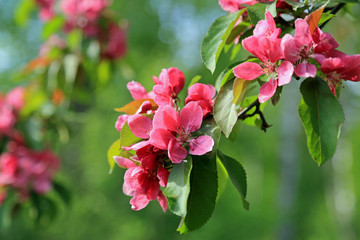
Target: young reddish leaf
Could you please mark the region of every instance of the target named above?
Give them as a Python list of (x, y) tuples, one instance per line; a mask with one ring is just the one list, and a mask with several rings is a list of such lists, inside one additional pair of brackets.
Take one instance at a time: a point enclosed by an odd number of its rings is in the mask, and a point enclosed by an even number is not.
[(39, 57), (35, 59), (31, 61), (30, 61), (24, 69), (25, 74), (26, 73), (30, 73), (34, 71), (36, 69), (45, 67), (49, 66), (51, 62), (48, 58), (44, 57)]
[(157, 108), (157, 106), (153, 99), (137, 99), (120, 108), (115, 108), (114, 110), (119, 112), (123, 112), (127, 114), (133, 115), (137, 112), (140, 107), (145, 101), (149, 101), (154, 108)]
[(305, 17), (306, 22), (309, 24), (310, 28), (311, 35), (312, 34), (313, 34), (317, 27), (322, 15), (323, 11), (327, 4), (326, 2), (324, 5), (323, 5), (315, 11), (311, 13)]

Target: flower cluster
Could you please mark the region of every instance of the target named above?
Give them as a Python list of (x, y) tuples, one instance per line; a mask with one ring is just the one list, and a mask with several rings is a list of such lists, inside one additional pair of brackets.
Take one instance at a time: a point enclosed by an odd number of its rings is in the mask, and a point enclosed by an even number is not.
[[(124, 56), (126, 49), (126, 32), (124, 28), (111, 19), (108, 8), (111, 2), (106, 0), (62, 0), (60, 3), (60, 8), (56, 8), (59, 12), (58, 14), (64, 15), (65, 19), (64, 30), (68, 33), (76, 29), (80, 29), (86, 36), (97, 40), (99, 44), (101, 57), (108, 59), (116, 59)], [(56, 2), (55, 0), (35, 0), (40, 9), (39, 13), (40, 19), (46, 22), (50, 20), (56, 16), (55, 8)]]
[[(256, 3), (263, 2), (273, 2), (273, 0), (267, 0), (269, 1), (261, 0), (219, 0), (219, 3), (222, 9), (231, 13), (235, 12), (241, 9), (245, 8), (249, 6), (255, 5)], [(288, 4), (287, 4), (285, 0), (277, 0), (276, 4), (276, 8), (285, 9), (292, 7)], [(297, 1), (299, 0), (295, 0), (293, 1)]]
[[(295, 33), (294, 37), (289, 34), (285, 34), (281, 39), (280, 37), (281, 29), (276, 27), (275, 21), (269, 12), (265, 12), (266, 20), (262, 20), (258, 22), (254, 30), (254, 35), (244, 39), (242, 43), (245, 49), (259, 59), (260, 63), (252, 62), (245, 62), (240, 64), (233, 69), (235, 76), (247, 80), (252, 80), (264, 74), (268, 75), (268, 81), (261, 86), (259, 93), (259, 102), (262, 103), (268, 100), (275, 94), (277, 87), (290, 83), (293, 73), (297, 76), (306, 78), (310, 77), (314, 78), (317, 73), (317, 67), (314, 63), (318, 62), (321, 65), (320, 70), (326, 75), (326, 79), (334, 95), (335, 93), (335, 87), (341, 83), (340, 79), (355, 81), (360, 81), (358, 79), (360, 68), (359, 55), (349, 56), (334, 49), (339, 46), (335, 39), (328, 33), (323, 33), (317, 26), (313, 32), (305, 19), (295, 19)], [(351, 60), (352, 64), (348, 64)]]
[[(184, 86), (185, 80), (184, 74), (179, 69), (171, 67), (172, 68), (162, 70), (159, 77), (152, 77), (155, 84), (152, 91), (148, 93), (142, 85), (136, 82), (130, 82), (127, 86), (133, 98), (135, 99), (133, 103), (142, 103), (135, 114), (126, 114), (119, 116), (115, 126), (121, 133), (126, 124), (134, 136), (138, 138), (135, 144), (128, 146), (120, 146), (125, 151), (119, 156), (113, 156), (118, 165), (128, 169), (125, 174), (124, 179), (123, 191), (127, 195), (132, 196), (131, 203), (132, 209), (139, 210), (145, 207), (152, 200), (157, 199), (165, 212), (167, 208), (167, 200), (159, 187), (166, 187), (171, 167), (184, 161), (188, 154), (193, 155), (203, 155), (211, 151), (214, 144), (213, 139), (209, 136), (205, 135), (199, 136), (195, 132), (200, 129), (204, 118), (210, 115), (212, 111), (215, 90), (213, 86), (199, 83), (194, 84), (189, 88), (184, 107), (180, 110), (178, 95)], [(136, 150), (136, 154), (130, 154)]]
[(34, 191), (40, 194), (44, 194), (52, 188), (52, 177), (58, 168), (59, 162), (58, 158), (48, 149), (40, 151), (36, 151), (29, 148), (26, 143), (23, 136), (16, 126), (19, 116), (20, 111), (23, 107), (25, 103), (24, 97), (25, 89), (21, 87), (17, 87), (4, 96), (0, 96), (0, 144), (1, 148), (0, 163), (0, 205), (5, 198), (8, 190), (12, 189), (19, 193), (20, 198), (23, 200), (27, 198), (30, 191)]

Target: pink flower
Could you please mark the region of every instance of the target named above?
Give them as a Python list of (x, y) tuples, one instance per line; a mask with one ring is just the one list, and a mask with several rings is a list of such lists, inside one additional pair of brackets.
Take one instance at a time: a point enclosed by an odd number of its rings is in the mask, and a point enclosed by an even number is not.
[(222, 9), (231, 13), (235, 12), (239, 10), (248, 6), (250, 6), (255, 4), (259, 1), (255, 0), (219, 0), (219, 3)]
[[(154, 94), (152, 90), (148, 93), (147, 93), (145, 88), (139, 83), (134, 81), (127, 83), (127, 87), (134, 100), (141, 99), (154, 99)], [(143, 103), (138, 110), (136, 114), (154, 114), (156, 109), (149, 101), (144, 101)], [(115, 124), (115, 128), (120, 132), (123, 126), (131, 115), (125, 114), (119, 116)]]
[(39, 5), (40, 9), (39, 15), (41, 20), (46, 21), (48, 21), (52, 19), (55, 15), (54, 10), (53, 12), (54, 0), (36, 0), (36, 3)]
[(22, 109), (25, 103), (25, 89), (22, 87), (16, 87), (7, 94), (5, 100), (6, 104), (7, 104), (11, 106), (18, 111)]
[(169, 159), (174, 163), (179, 163), (187, 157), (187, 151), (183, 146), (188, 143), (190, 148), (189, 153), (193, 155), (202, 155), (211, 151), (214, 144), (213, 139), (209, 136), (204, 135), (197, 138), (192, 137), (191, 133), (199, 129), (200, 129), (203, 117), (203, 112), (200, 106), (195, 102), (190, 102), (181, 110), (180, 114), (171, 107), (167, 106), (158, 110), (155, 114), (153, 121), (153, 130), (150, 134), (150, 144), (160, 149), (167, 150)]
[(327, 33), (323, 33), (320, 29), (316, 29), (313, 35), (311, 35), (310, 28), (307, 22), (303, 19), (296, 19), (295, 24), (295, 33), (294, 37), (288, 34), (283, 37), (281, 44), (284, 54), (285, 59), (296, 65), (294, 71), (297, 76), (306, 78), (311, 77), (315, 77), (317, 70), (315, 65), (308, 63), (309, 59), (312, 58), (314, 53), (322, 53), (334, 49), (339, 46), (331, 35)]
[(102, 51), (102, 56), (108, 59), (116, 59), (121, 57), (125, 55), (127, 46), (126, 43), (126, 31), (118, 25), (114, 23), (110, 23), (107, 30), (106, 35), (107, 35), (105, 39), (101, 39), (102, 45), (105, 47)]
[[(160, 186), (166, 187), (169, 173), (160, 163), (157, 159), (157, 154), (149, 152), (149, 148), (138, 150), (137, 153), (139, 152), (140, 166), (139, 166), (132, 161), (128, 159), (122, 157), (114, 156), (114, 159), (120, 167), (128, 168), (124, 176), (123, 192), (127, 195), (133, 197), (130, 201), (133, 210), (140, 210), (147, 206), (150, 201), (157, 199), (163, 209), (164, 213), (167, 209), (168, 205), (166, 198), (160, 189)], [(142, 154), (141, 151), (145, 151), (145, 155)]]
[[(236, 66), (233, 70), (235, 76), (242, 79), (248, 80), (252, 80), (264, 74), (268, 74), (270, 76), (270, 80), (262, 85), (259, 92), (259, 102), (263, 103), (271, 98), (275, 94), (277, 86), (281, 86), (290, 83), (294, 69), (292, 64), (288, 61), (282, 61), (279, 67), (278, 63), (283, 57), (283, 53), (281, 49), (281, 39), (277, 38), (280, 33), (280, 29), (276, 29), (275, 23), (270, 13), (266, 12), (266, 20), (260, 21), (253, 32), (258, 36), (251, 36), (241, 41), (244, 48), (258, 58), (263, 62), (259, 64), (254, 62), (245, 62)], [(277, 74), (277, 80), (273, 77)]]
[(348, 55), (340, 51), (332, 50), (323, 55), (319, 55), (315, 58), (321, 65), (321, 71), (326, 75), (326, 79), (331, 90), (335, 96), (335, 91), (336, 87), (342, 84), (341, 80), (347, 80), (356, 82), (360, 81), (360, 55)]
[(167, 105), (173, 106), (173, 101), (177, 96), (179, 92), (183, 89), (185, 81), (185, 76), (179, 69), (172, 67), (168, 69), (163, 69), (161, 73), (160, 74), (159, 78), (153, 76), (153, 80), (156, 85), (153, 88), (153, 89), (155, 96), (154, 100), (156, 104), (160, 107)]
[(253, 34), (254, 36), (259, 38), (264, 36), (269, 38), (273, 40), (275, 40), (280, 37), (281, 30), (280, 28), (276, 28), (276, 24), (271, 14), (267, 9), (265, 14), (266, 20), (260, 20), (257, 24), (254, 30)]
[(197, 83), (193, 85), (188, 89), (188, 95), (185, 100), (185, 104), (186, 104), (193, 101), (197, 102), (202, 109), (203, 113), (203, 119), (207, 116), (212, 112), (214, 103), (213, 99), (216, 93), (216, 92), (215, 88), (211, 85), (201, 84), (202, 83)]

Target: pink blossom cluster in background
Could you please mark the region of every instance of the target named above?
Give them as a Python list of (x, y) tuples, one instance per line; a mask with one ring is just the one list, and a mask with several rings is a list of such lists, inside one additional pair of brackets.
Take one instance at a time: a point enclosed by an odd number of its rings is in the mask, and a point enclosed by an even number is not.
[[(112, 20), (106, 12), (111, 4), (111, 0), (61, 0), (59, 3), (58, 13), (55, 12), (56, 0), (35, 0), (40, 9), (39, 14), (40, 19), (46, 22), (50, 20), (56, 16), (57, 13), (65, 16), (64, 31), (68, 33), (75, 29), (81, 29), (82, 31), (87, 37), (94, 38), (99, 42), (100, 48), (100, 54), (102, 58), (111, 59), (113, 60), (125, 56), (127, 46), (126, 41), (126, 29), (122, 26)], [(59, 44), (61, 43), (61, 48), (65, 47), (59, 40), (54, 38), (49, 40), (55, 44), (50, 44), (50, 46), (60, 47)], [(40, 55), (44, 55), (45, 50), (49, 48), (49, 44), (42, 48), (44, 49)], [(63, 39), (62, 42), (66, 42)]]
[(51, 180), (53, 175), (58, 168), (59, 160), (50, 150), (35, 151), (27, 147), (22, 135), (16, 127), (20, 111), (24, 106), (25, 102), (24, 95), (26, 90), (22, 87), (17, 87), (7, 94), (0, 97), (0, 143), (1, 147), (0, 164), (0, 205), (4, 199), (5, 199), (8, 189), (13, 189), (19, 193), (21, 199), (25, 199), (33, 189), (36, 192), (42, 194), (51, 189)]
[[(273, 2), (273, 0), (219, 0), (219, 3), (223, 10), (227, 11), (231, 13), (235, 12), (241, 9), (245, 8), (249, 6), (255, 5), (256, 3), (263, 2)], [(285, 0), (277, 0), (276, 7), (276, 8), (285, 9), (292, 7), (288, 4), (287, 4)], [(299, 0), (295, 0), (293, 1), (297, 1)]]
[(18, 87), (16, 88), (15, 88), (6, 95), (4, 95), (0, 94), (0, 138), (4, 135), (10, 135), (17, 120), (18, 114), (21, 109), (24, 105), (24, 93), (25, 91), (23, 87)]
[(7, 144), (6, 152), (0, 155), (0, 199), (5, 199), (7, 190), (12, 189), (16, 191), (19, 195), (21, 200), (25, 200), (29, 195), (30, 191), (34, 191), (40, 194), (43, 194), (49, 191), (52, 187), (52, 177), (58, 168), (59, 162), (58, 158), (48, 149), (41, 151), (35, 151), (25, 146), (24, 142), (21, 138), (17, 140), (11, 139)]
[(184, 161), (188, 154), (193, 155), (203, 155), (212, 150), (214, 142), (210, 136), (204, 135), (199, 136), (194, 134), (201, 126), (204, 118), (208, 116), (212, 111), (215, 90), (213, 86), (199, 83), (194, 84), (189, 89), (184, 108), (180, 109), (178, 95), (184, 86), (185, 80), (184, 74), (178, 69), (171, 67), (172, 68), (162, 70), (159, 77), (153, 77), (155, 85), (152, 91), (148, 93), (142, 85), (135, 82), (131, 82), (127, 85), (130, 92), (135, 101), (141, 101), (142, 103), (137, 112), (132, 115), (121, 115), (118, 119), (115, 125), (116, 129), (121, 132), (122, 128), (127, 124), (133, 135), (139, 138), (138, 142), (130, 146), (121, 146), (126, 151), (136, 151), (136, 155), (130, 157), (118, 156), (114, 156), (115, 161), (122, 167), (127, 168), (124, 178), (123, 192), (127, 195), (132, 196), (131, 203), (132, 209), (139, 210), (147, 206), (149, 201), (157, 199), (165, 212), (168, 206), (166, 198), (159, 187), (166, 187), (170, 172), (164, 167), (173, 164), (178, 164)]
[(310, 77), (315, 78), (318, 68), (312, 63), (313, 59), (321, 65), (320, 71), (326, 75), (325, 79), (335, 96), (335, 87), (341, 85), (341, 79), (355, 81), (359, 81), (360, 67), (360, 59), (359, 55), (349, 56), (335, 49), (339, 46), (335, 39), (328, 33), (324, 33), (317, 27), (312, 34), (309, 24), (303, 19), (296, 19), (295, 24), (295, 35), (286, 34), (280, 39), (281, 28), (276, 28), (275, 21), (269, 12), (266, 12), (266, 20), (259, 21), (255, 27), (253, 36), (243, 39), (242, 44), (245, 49), (259, 59), (261, 63), (249, 62), (245, 62), (240, 64), (233, 69), (235, 76), (247, 80), (252, 80), (266, 73), (268, 80), (261, 87), (259, 93), (259, 102), (262, 103), (268, 100), (275, 94), (277, 87), (290, 83), (293, 75), (306, 78)]

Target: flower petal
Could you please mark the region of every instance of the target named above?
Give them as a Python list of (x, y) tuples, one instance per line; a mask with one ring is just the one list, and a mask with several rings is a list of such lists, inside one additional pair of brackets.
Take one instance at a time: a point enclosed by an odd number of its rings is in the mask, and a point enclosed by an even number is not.
[(168, 130), (162, 129), (154, 129), (150, 134), (150, 144), (151, 144), (156, 147), (164, 150), (168, 149), (168, 145), (171, 139), (175, 139), (175, 138)]
[(160, 165), (157, 172), (157, 176), (160, 181), (160, 186), (165, 187), (166, 187), (168, 180), (168, 179), (170, 172)]
[(202, 122), (203, 118), (203, 114), (202, 109), (197, 102), (189, 102), (189, 103), (185, 105), (185, 107), (181, 110), (180, 115), (180, 121), (181, 125), (186, 133), (190, 133), (200, 129)]
[(277, 72), (278, 76), (278, 86), (281, 86), (290, 83), (294, 70), (294, 68), (292, 64), (288, 61), (283, 61), (278, 68), (276, 72)]
[(113, 158), (118, 165), (123, 168), (128, 168), (137, 167), (137, 166), (134, 162), (129, 159), (122, 157), (118, 156), (114, 156)]
[(136, 211), (140, 210), (146, 207), (150, 201), (145, 194), (137, 194), (130, 200), (130, 204), (133, 206), (131, 208)]
[(117, 120), (115, 124), (115, 127), (120, 133), (123, 126), (128, 119), (130, 115), (126, 114), (122, 115), (120, 115)]
[(159, 191), (159, 193), (157, 199), (164, 212), (166, 212), (167, 208), (168, 208), (168, 204), (167, 200), (165, 196), (162, 192), (163, 191)]
[(181, 127), (180, 125), (180, 121), (178, 112), (170, 106), (165, 106), (163, 110), (163, 121), (165, 125), (168, 130), (176, 132), (180, 132)]
[(192, 155), (203, 155), (208, 152), (212, 151), (212, 150), (214, 143), (213, 139), (210, 136), (204, 135), (192, 140), (191, 139), (190, 145), (189, 143), (190, 147), (189, 153)]
[(316, 75), (317, 69), (315, 65), (307, 63), (308, 62), (302, 62), (295, 67), (294, 71), (297, 76), (306, 78), (310, 77), (314, 78)]
[(151, 130), (152, 124), (152, 120), (149, 118), (139, 114), (137, 114), (130, 116), (128, 119), (128, 124), (132, 133), (137, 137), (145, 139), (147, 139), (150, 137), (149, 133)]
[(179, 163), (186, 158), (187, 154), (187, 151), (179, 144), (175, 138), (173, 139), (171, 139), (168, 145), (168, 156), (170, 160), (174, 163)]
[(127, 87), (134, 100), (139, 99), (144, 99), (148, 98), (146, 90), (140, 83), (134, 81), (127, 83)]
[(276, 79), (271, 78), (270, 81), (267, 82), (262, 85), (259, 91), (259, 95), (258, 98), (260, 103), (263, 103), (270, 99), (275, 93), (277, 88), (277, 83)]
[(236, 77), (247, 80), (252, 80), (256, 78), (265, 73), (263, 69), (259, 64), (252, 62), (247, 62), (240, 64), (233, 69), (233, 72)]

